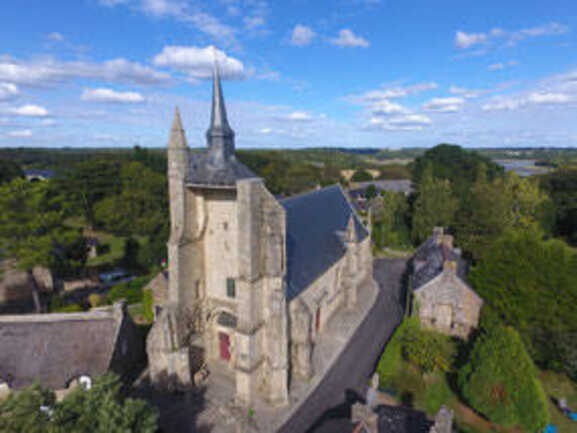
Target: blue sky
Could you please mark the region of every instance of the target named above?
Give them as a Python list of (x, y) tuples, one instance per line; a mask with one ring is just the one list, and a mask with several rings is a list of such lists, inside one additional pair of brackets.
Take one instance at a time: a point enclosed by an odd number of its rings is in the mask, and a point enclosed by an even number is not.
[(444, 141), (474, 147), (518, 146), (577, 146), (577, 3), (573, 0), (439, 1), (421, 0), (282, 0), (59, 0), (55, 2), (23, 0), (2, 3), (0, 35), (0, 146), (69, 147), (98, 146), (115, 147), (139, 145), (153, 147), (165, 146), (174, 106), (179, 105), (191, 147), (204, 146), (204, 133), (208, 125), (212, 61), (217, 58), (225, 80), (224, 87), (231, 125), (237, 134), (237, 146), (274, 148), (330, 146), (398, 148), (416, 146), (429, 147)]

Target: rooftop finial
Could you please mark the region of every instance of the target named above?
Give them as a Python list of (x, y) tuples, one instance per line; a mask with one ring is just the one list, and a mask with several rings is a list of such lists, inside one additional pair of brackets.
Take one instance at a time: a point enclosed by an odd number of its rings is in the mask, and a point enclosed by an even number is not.
[(221, 166), (227, 160), (234, 155), (234, 133), (228, 122), (225, 104), (222, 89), (217, 58), (217, 49), (213, 48), (214, 61), (213, 80), (213, 94), (212, 103), (211, 122), (206, 134), (210, 157), (211, 161), (214, 166)]

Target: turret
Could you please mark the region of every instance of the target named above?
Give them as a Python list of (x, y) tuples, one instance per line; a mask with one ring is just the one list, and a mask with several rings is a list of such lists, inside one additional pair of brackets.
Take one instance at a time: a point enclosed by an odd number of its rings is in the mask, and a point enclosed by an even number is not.
[(206, 134), (209, 159), (209, 164), (214, 168), (223, 168), (229, 160), (235, 158), (234, 132), (228, 123), (226, 109), (217, 65), (215, 65), (213, 76), (213, 96), (212, 103), (211, 122)]

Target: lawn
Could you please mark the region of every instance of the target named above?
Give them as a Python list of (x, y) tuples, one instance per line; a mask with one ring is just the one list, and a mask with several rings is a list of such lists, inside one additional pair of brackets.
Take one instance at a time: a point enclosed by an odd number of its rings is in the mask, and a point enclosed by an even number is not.
[(568, 406), (577, 412), (577, 384), (569, 379), (566, 375), (548, 371), (541, 373), (540, 378), (547, 394), (550, 399), (549, 411), (551, 416), (552, 422), (557, 428), (558, 433), (573, 433), (577, 432), (577, 421), (573, 421), (569, 419), (563, 414), (558, 409), (554, 402), (560, 398), (567, 398)]

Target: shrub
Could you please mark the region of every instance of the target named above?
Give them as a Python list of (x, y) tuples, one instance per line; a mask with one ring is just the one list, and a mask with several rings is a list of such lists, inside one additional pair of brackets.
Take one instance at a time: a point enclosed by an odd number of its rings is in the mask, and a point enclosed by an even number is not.
[(144, 319), (148, 322), (154, 322), (154, 302), (153, 291), (149, 289), (143, 291), (142, 308), (142, 312)]
[(405, 320), (397, 329), (389, 341), (379, 361), (377, 368), (377, 372), (379, 375), (379, 381), (380, 387), (384, 388), (393, 386), (395, 377), (399, 374), (399, 370), (403, 364), (402, 353), (401, 338), (407, 322)]
[(456, 351), (455, 345), (449, 337), (434, 331), (421, 328), (417, 318), (408, 318), (402, 337), (402, 352), (405, 359), (418, 367), (424, 373), (433, 372), (437, 370), (446, 372), (450, 370)]
[(53, 310), (52, 312), (59, 313), (68, 313), (81, 312), (85, 310), (78, 304), (69, 304)]
[(368, 172), (367, 171), (362, 169), (359, 169), (355, 171), (356, 172), (352, 175), (351, 180), (353, 182), (363, 182), (372, 181), (373, 179), (372, 175)]
[(446, 405), (453, 396), (446, 379), (444, 375), (436, 378), (435, 382), (427, 386), (424, 398), (424, 407), (427, 414), (434, 416), (438, 412), (442, 405)]
[(549, 421), (548, 404), (545, 393), (537, 377), (537, 371), (518, 333), (512, 327), (495, 327), (479, 338), (476, 342), (472, 350), (470, 362), (463, 367), (459, 373), (459, 386), (463, 395), (472, 407), (484, 415), (490, 420), (506, 427), (520, 425), (530, 432), (541, 431)]
[(123, 282), (113, 286), (107, 296), (107, 301), (111, 304), (123, 298), (128, 304), (132, 304), (141, 302), (143, 297), (143, 292), (142, 288), (148, 281), (149, 277), (139, 277), (133, 279), (130, 281)]
[(103, 305), (103, 297), (95, 293), (88, 295), (88, 301), (92, 309)]

